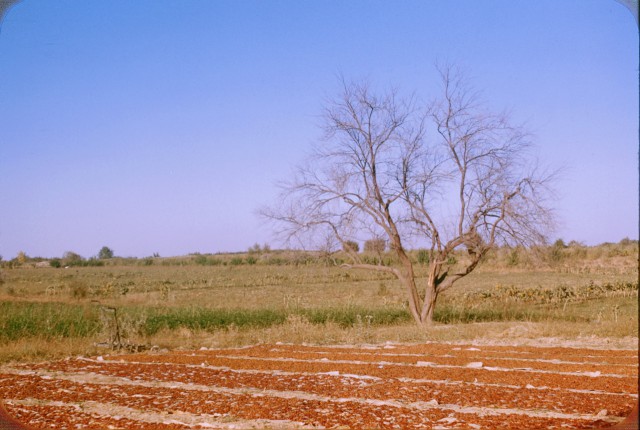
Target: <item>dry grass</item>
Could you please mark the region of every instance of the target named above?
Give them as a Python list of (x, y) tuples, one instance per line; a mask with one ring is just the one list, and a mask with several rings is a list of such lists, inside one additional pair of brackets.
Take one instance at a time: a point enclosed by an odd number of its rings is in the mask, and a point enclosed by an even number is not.
[(334, 324), (319, 326), (294, 318), (284, 324), (265, 329), (223, 330), (212, 333), (202, 331), (196, 332), (182, 330), (177, 333), (168, 331), (159, 333), (150, 339), (154, 345), (164, 348), (173, 349), (177, 348), (194, 349), (202, 347), (216, 348), (237, 347), (258, 344), (290, 343), (294, 344), (345, 345), (380, 344), (387, 342), (397, 343), (454, 342), (550, 346), (577, 346), (611, 348), (636, 349), (638, 345), (637, 335), (611, 336), (612, 333), (620, 334), (622, 328), (617, 324), (607, 323), (596, 326), (586, 323), (569, 325), (544, 322), (540, 323), (520, 322), (499, 322), (443, 325), (437, 324), (426, 331), (411, 323), (382, 327), (364, 328), (360, 327), (342, 328)]
[[(126, 342), (172, 348), (220, 347), (264, 343), (360, 344), (385, 342), (468, 341), (487, 339), (504, 342), (521, 342), (544, 338), (568, 342), (573, 339), (610, 338), (612, 343), (629, 344), (628, 339), (638, 337), (638, 313), (637, 288), (588, 293), (588, 287), (637, 282), (637, 244), (582, 249), (574, 246), (556, 250), (560, 260), (532, 268), (533, 256), (526, 254), (525, 264), (509, 265), (505, 256), (498, 255), (443, 295), (439, 303), (437, 318), (450, 324), (437, 323), (425, 331), (406, 318), (397, 318), (398, 312), (406, 314), (404, 289), (396, 280), (385, 274), (329, 266), (293, 255), (287, 257), (299, 264), (274, 265), (264, 256), (258, 257), (255, 264), (196, 264), (194, 258), (156, 259), (149, 265), (125, 261), (100, 267), (74, 267), (67, 269), (16, 267), (2, 270), (0, 301), (6, 312), (0, 316), (0, 361), (31, 360), (101, 352), (94, 344), (109, 341), (113, 329), (100, 313), (101, 305), (118, 308), (120, 329)], [(523, 291), (554, 291), (560, 288), (574, 293), (549, 300), (536, 294), (519, 294)], [(88, 323), (69, 332), (67, 328), (79, 319)], [(247, 256), (210, 257), (230, 262)]]

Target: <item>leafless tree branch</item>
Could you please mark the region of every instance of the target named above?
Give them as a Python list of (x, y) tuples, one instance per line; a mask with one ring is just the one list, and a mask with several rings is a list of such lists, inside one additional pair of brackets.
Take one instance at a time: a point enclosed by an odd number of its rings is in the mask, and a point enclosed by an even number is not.
[[(544, 242), (546, 233), (552, 228), (554, 219), (549, 200), (555, 173), (545, 173), (530, 156), (531, 136), (504, 113), (495, 114), (485, 109), (477, 92), (467, 86), (464, 77), (454, 66), (439, 67), (443, 93), (440, 99), (421, 107), (415, 97), (402, 98), (395, 89), (379, 95), (366, 83), (349, 83), (342, 79), (342, 95), (327, 103), (323, 114), (325, 138), (316, 148), (308, 164), (300, 167), (291, 181), (282, 185), (282, 193), (276, 207), (264, 209), (262, 215), (276, 223), (280, 236), (287, 241), (325, 241), (329, 236), (346, 251), (353, 262), (346, 267), (390, 272), (406, 286), (411, 313), (419, 324), (430, 324), (438, 295), (474, 270), (489, 250), (500, 245), (532, 245)], [(375, 231), (384, 235), (398, 260), (397, 267), (364, 263), (357, 252), (345, 244), (356, 239), (361, 231)], [(428, 241), (430, 254), (427, 280), (419, 286), (406, 248), (412, 240)], [(459, 267), (451, 268), (448, 259), (457, 249), (466, 249), (470, 257)]]

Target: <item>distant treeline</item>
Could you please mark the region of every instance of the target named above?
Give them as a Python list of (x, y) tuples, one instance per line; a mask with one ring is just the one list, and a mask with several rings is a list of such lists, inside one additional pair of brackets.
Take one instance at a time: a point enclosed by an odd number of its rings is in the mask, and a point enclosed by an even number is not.
[[(191, 266), (292, 265), (340, 265), (349, 263), (349, 256), (345, 250), (333, 251), (272, 250), (267, 244), (260, 246), (256, 244), (244, 252), (208, 254), (195, 252), (184, 256), (162, 257), (157, 253), (143, 258), (114, 256), (113, 251), (104, 246), (96, 256), (86, 258), (72, 251), (65, 252), (62, 257), (56, 258), (31, 257), (22, 252), (10, 260), (3, 260), (0, 256), (0, 267), (5, 268), (30, 267), (52, 267), (56, 268), (98, 266)], [(587, 246), (575, 241), (566, 243), (560, 238), (551, 245), (530, 248), (518, 247), (502, 247), (494, 249), (485, 256), (481, 266), (496, 268), (532, 268), (585, 265), (589, 265), (601, 260), (612, 259), (620, 260), (624, 266), (628, 265), (637, 266), (638, 252), (638, 241), (625, 238), (616, 243), (605, 243), (595, 246)], [(385, 248), (366, 246), (360, 254), (363, 261), (371, 264), (394, 265), (396, 257)], [(430, 253), (428, 249), (416, 249), (409, 252), (411, 257), (417, 264), (428, 265)], [(459, 249), (446, 263), (453, 266), (467, 258), (467, 252)]]

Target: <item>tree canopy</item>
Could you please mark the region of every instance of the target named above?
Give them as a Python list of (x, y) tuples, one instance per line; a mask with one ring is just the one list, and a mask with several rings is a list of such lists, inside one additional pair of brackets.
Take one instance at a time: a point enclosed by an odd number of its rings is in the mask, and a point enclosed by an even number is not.
[[(368, 83), (349, 83), (343, 80), (341, 94), (326, 104), (323, 117), (325, 136), (315, 147), (312, 157), (299, 167), (294, 178), (282, 186), (282, 193), (276, 207), (264, 209), (263, 214), (277, 223), (278, 233), (286, 240), (344, 249), (352, 260), (348, 267), (384, 271), (394, 274), (406, 287), (411, 313), (418, 324), (430, 324), (438, 295), (475, 269), (488, 250), (499, 245), (531, 245), (545, 242), (545, 235), (553, 227), (553, 212), (550, 206), (551, 187), (555, 173), (544, 172), (530, 152), (531, 136), (522, 126), (512, 124), (508, 115), (489, 111), (481, 101), (478, 93), (467, 85), (463, 76), (454, 66), (439, 68), (442, 94), (430, 103), (419, 103), (417, 97), (401, 97), (397, 91), (375, 92)], [(367, 263), (345, 243), (360, 241), (365, 237), (384, 238), (399, 262), (394, 266)], [(418, 242), (427, 251), (424, 261), (428, 261), (428, 277), (419, 285), (407, 249)], [(452, 251), (466, 249), (469, 258), (454, 267), (449, 264)]]

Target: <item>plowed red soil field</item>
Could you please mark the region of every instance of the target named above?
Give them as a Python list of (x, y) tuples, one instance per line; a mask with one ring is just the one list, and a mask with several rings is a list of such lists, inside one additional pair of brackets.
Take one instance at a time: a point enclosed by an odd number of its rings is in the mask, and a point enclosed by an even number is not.
[(209, 349), (76, 358), (36, 364), (17, 364), (0, 367), (0, 389), (5, 407), (11, 415), (34, 428), (151, 429), (246, 428), (298, 428), (553, 429), (607, 427), (619, 422), (629, 414), (638, 397), (638, 351), (510, 346), (478, 346), (430, 343), (418, 345), (384, 345), (365, 347), (342, 347), (283, 345), (264, 345), (232, 349)]

